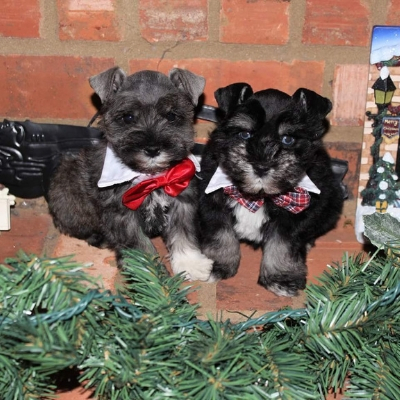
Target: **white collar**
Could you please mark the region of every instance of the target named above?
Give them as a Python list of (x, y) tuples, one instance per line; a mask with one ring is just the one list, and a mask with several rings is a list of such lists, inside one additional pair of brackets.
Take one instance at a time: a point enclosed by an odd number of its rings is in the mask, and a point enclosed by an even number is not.
[[(135, 183), (139, 183), (139, 182), (156, 176), (160, 176), (166, 173), (157, 174), (153, 175), (149, 174), (145, 174), (135, 171), (131, 169), (122, 162), (115, 153), (109, 142), (107, 145), (105, 158), (101, 175), (97, 185), (102, 188), (107, 187), (129, 181), (136, 180)], [(201, 171), (200, 170), (200, 165), (196, 157), (192, 154), (188, 155), (188, 157), (194, 164), (197, 172)]]
[[(233, 183), (223, 170), (219, 166), (216, 171), (212, 177), (205, 191), (206, 194), (213, 192), (221, 188), (227, 187), (232, 185)], [(320, 190), (310, 179), (306, 173), (298, 183), (297, 186), (301, 187), (305, 189), (310, 192), (313, 192), (320, 195)]]

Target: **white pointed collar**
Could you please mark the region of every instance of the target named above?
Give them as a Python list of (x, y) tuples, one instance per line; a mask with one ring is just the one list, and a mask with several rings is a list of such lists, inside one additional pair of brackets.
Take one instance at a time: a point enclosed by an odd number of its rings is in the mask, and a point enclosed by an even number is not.
[[(212, 177), (205, 191), (206, 194), (210, 193), (222, 188), (233, 185), (231, 180), (222, 169), (221, 167), (218, 167), (216, 171)], [(320, 195), (320, 190), (305, 173), (296, 186), (302, 187), (303, 188), (310, 192), (313, 192)]]
[[(105, 158), (102, 171), (101, 176), (97, 184), (99, 188), (107, 187), (129, 181), (135, 180), (136, 183), (157, 176), (163, 175), (163, 173), (154, 175), (148, 174), (144, 174), (133, 170), (124, 164), (118, 157), (115, 153), (110, 144), (108, 143), (107, 145)], [(201, 171), (200, 170), (200, 165), (196, 157), (192, 153), (188, 157), (194, 164), (197, 172)]]

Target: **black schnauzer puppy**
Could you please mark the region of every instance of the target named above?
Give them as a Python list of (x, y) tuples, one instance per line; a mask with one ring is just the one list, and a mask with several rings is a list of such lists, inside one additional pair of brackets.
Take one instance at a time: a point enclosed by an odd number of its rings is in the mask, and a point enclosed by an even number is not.
[(205, 84), (205, 79), (188, 71), (175, 68), (168, 75), (153, 71), (143, 71), (127, 76), (120, 68), (116, 67), (90, 78), (90, 84), (102, 101), (99, 126), (104, 134), (104, 140), (99, 144), (63, 159), (51, 180), (48, 196), (49, 208), (56, 226), (63, 233), (86, 241), (91, 245), (115, 249), (119, 265), (123, 249), (132, 248), (154, 253), (155, 249), (150, 238), (160, 234), (163, 238), (170, 253), (171, 266), (174, 273), (184, 272), (190, 280), (208, 280), (213, 263), (199, 251), (197, 224), (197, 193), (193, 178), (200, 165), (190, 151), (194, 145), (194, 110)]
[(202, 155), (199, 207), (203, 253), (214, 261), (210, 281), (229, 278), (236, 274), (240, 259), (240, 241), (246, 241), (255, 247), (262, 246), (263, 254), (258, 283), (278, 295), (293, 296), (305, 288), (307, 272), (306, 254), (317, 238), (334, 228), (340, 216), (343, 204), (343, 192), (331, 168), (331, 161), (322, 142), (322, 136), (327, 132), (328, 124), (325, 117), (331, 111), (331, 102), (312, 91), (299, 88), (292, 97), (278, 90), (270, 89), (254, 93), (248, 84), (238, 83), (217, 90), (215, 94), (219, 107), (224, 115), (211, 135)]

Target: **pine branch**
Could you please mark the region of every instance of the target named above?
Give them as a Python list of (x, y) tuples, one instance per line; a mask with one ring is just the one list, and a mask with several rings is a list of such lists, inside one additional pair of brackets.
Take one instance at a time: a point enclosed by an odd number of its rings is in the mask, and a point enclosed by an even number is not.
[[(92, 314), (91, 318), (96, 319), (97, 311), (93, 305), (88, 308), (88, 302), (84, 302), (84, 308), (81, 307), (81, 302), (88, 294), (97, 293), (96, 282), (82, 271), (82, 266), (72, 261), (70, 257), (55, 259), (44, 259), (20, 253), (20, 259), (7, 259), (8, 265), (0, 265), (0, 341), (2, 345), (0, 349), (0, 369), (5, 380), (0, 381), (0, 392), (4, 400), (32, 398), (49, 395), (55, 387), (51, 376), (60, 371), (79, 363), (81, 359), (80, 351), (85, 335), (84, 319), (76, 318), (85, 310), (87, 315)], [(11, 375), (13, 379), (7, 379)]]
[(399, 348), (398, 344), (392, 344), (378, 350), (375, 357), (369, 357), (362, 360), (350, 370), (351, 378), (351, 382), (346, 391), (346, 397), (352, 399), (361, 399), (366, 398), (370, 399), (389, 400), (398, 398), (400, 383), (400, 375), (398, 371), (398, 367), (400, 360)]

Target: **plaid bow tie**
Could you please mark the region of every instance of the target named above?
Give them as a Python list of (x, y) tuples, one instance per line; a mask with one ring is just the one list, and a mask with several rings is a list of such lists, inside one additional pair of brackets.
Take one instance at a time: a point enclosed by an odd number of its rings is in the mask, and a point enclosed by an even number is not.
[[(299, 187), (295, 187), (293, 192), (288, 192), (282, 195), (276, 195), (270, 197), (273, 202), (278, 206), (284, 208), (289, 211), (295, 214), (299, 213), (309, 207), (311, 197), (307, 190), (303, 188)], [(265, 199), (260, 199), (254, 200), (244, 197), (236, 187), (232, 185), (224, 188), (224, 193), (228, 195), (250, 211), (254, 213), (263, 205)]]
[(142, 181), (125, 192), (122, 198), (122, 203), (127, 207), (135, 211), (142, 203), (149, 193), (157, 189), (163, 187), (166, 194), (173, 197), (177, 196), (188, 186), (196, 171), (194, 163), (189, 159), (185, 159), (179, 164), (168, 170), (166, 174), (161, 176)]

